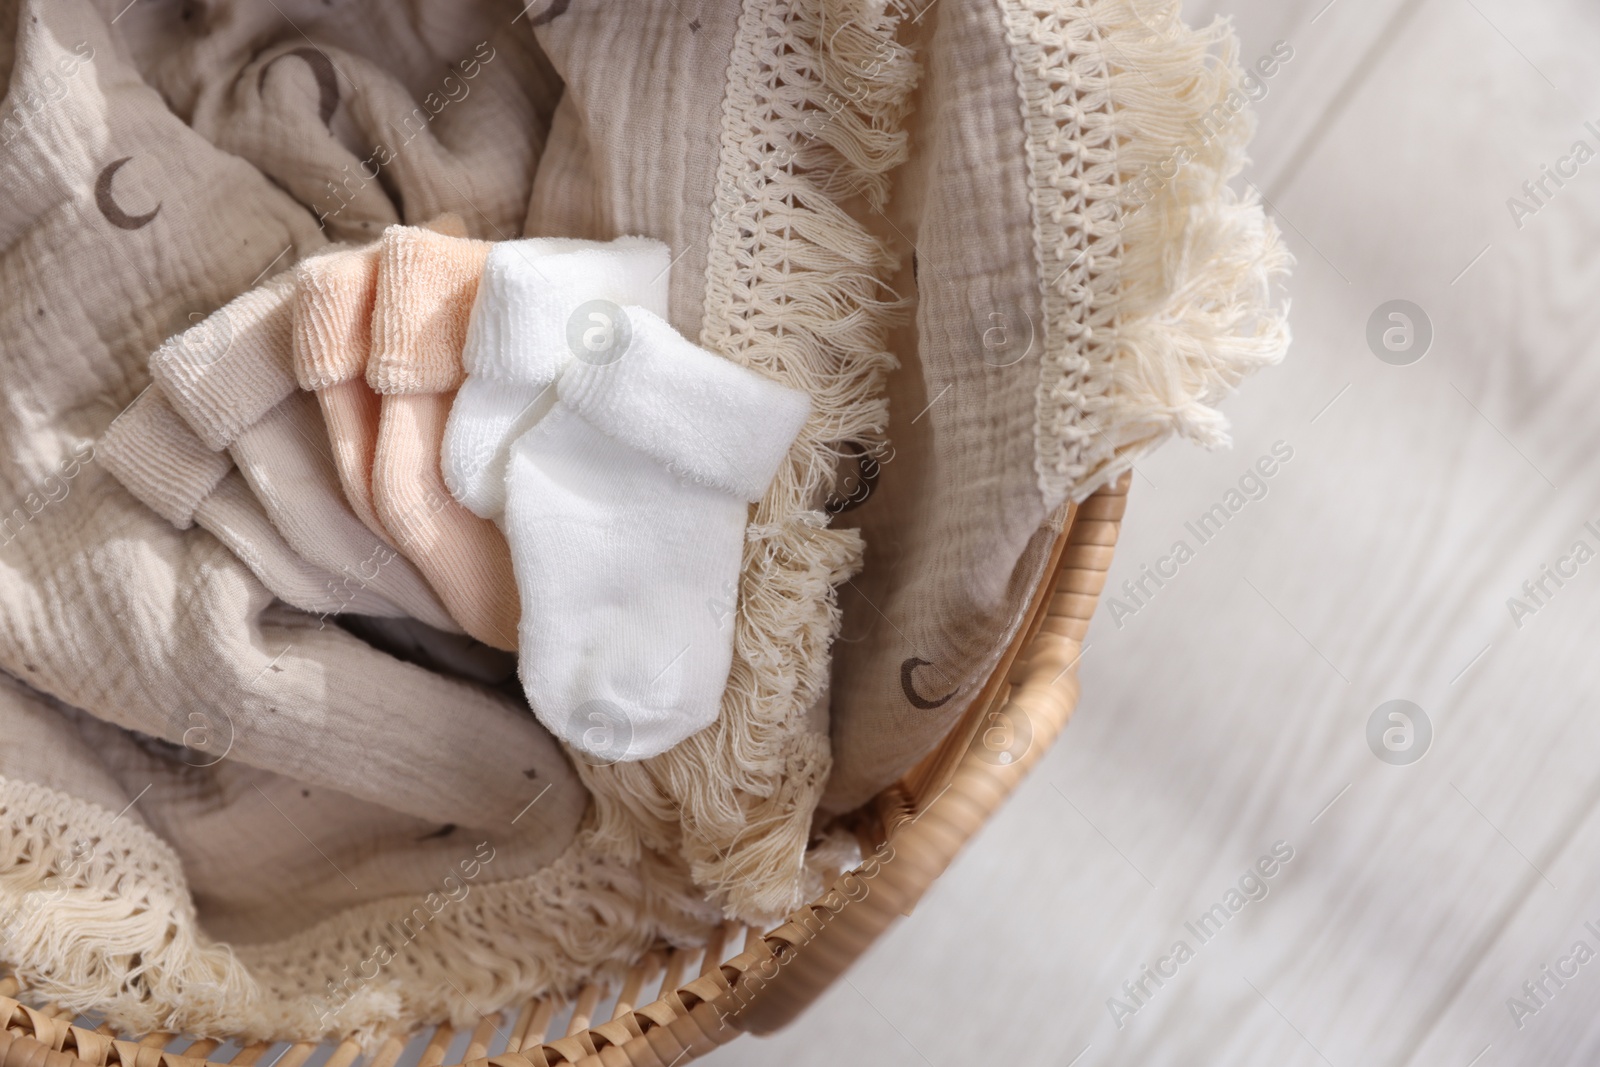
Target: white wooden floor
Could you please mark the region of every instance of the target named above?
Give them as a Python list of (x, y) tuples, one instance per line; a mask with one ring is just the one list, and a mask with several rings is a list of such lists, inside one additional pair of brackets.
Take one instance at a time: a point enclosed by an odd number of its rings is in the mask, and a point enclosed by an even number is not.
[[(1574, 541), (1599, 551), (1600, 427), (1600, 157), (1584, 166), (1517, 227), (1506, 202), (1581, 139), (1600, 151), (1600, 8), (1574, 0), (1227, 0), (1191, 4), (1193, 18), (1232, 14), (1248, 61), (1285, 39), (1295, 55), (1267, 85), (1252, 171), (1295, 252), (1292, 356), (1229, 403), (1236, 448), (1210, 455), (1176, 443), (1140, 465), (1111, 587), (1156, 560), (1278, 440), (1294, 454), (1249, 504), (1119, 630), (1102, 607), (1083, 663), (1084, 701), (1064, 740), (926, 900), (800, 1023), (769, 1041), (743, 1040), (709, 1059), (711, 1064), (826, 1065), (1426, 1065), (1487, 1067), (1600, 1063), (1600, 558), (1584, 564), (1516, 625), (1506, 603), (1549, 564), (1572, 572)], [(1369, 315), (1393, 298), (1414, 301), (1433, 323), (1431, 351), (1410, 367), (1380, 363), (1364, 341)], [(1415, 701), (1433, 726), (1427, 755), (1409, 766), (1380, 762), (1366, 740), (1368, 717), (1391, 698)], [(1186, 929), (1277, 842), (1294, 857), (1206, 944)], [(1133, 1002), (1120, 988), (1184, 940), (1194, 952), (1171, 977)], [(1108, 997), (1139, 1009), (1114, 1022)]]

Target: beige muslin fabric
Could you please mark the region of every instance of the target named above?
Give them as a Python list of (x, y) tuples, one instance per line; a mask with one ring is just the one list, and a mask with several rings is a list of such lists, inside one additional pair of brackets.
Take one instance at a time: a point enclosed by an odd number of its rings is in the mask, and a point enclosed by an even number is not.
[(859, 521), (869, 544), (868, 565), (846, 595), (831, 707), (835, 762), (823, 808), (847, 812), (899, 777), (943, 737), (982, 686), (1019, 624), (1069, 500), (1080, 500), (1174, 433), (1211, 446), (1226, 443), (1226, 422), (1214, 406), (1248, 372), (1282, 358), (1289, 334), (1271, 287), (1289, 259), (1257, 200), (1229, 192), (1251, 129), (1227, 27), (1188, 31), (1173, 4), (1000, 2), (940, 5), (918, 20), (927, 75), (916, 103), (913, 159), (902, 176), (894, 229), (917, 246), (914, 274), (895, 283), (917, 293), (916, 324), (895, 336), (903, 367), (891, 380), (892, 448), (857, 447), (864, 460), (840, 488), (841, 520)]
[(517, 235), (527, 209), (526, 184), (541, 154), (561, 85), (530, 35), (523, 5), (514, 2), (450, 3), (326, 5), (317, 0), (262, 5), (235, 1), (211, 5), (199, 19), (180, 6), (137, 5), (118, 18), (115, 32), (133, 53), (139, 73), (171, 103), (171, 109), (214, 145), (245, 160), (306, 207), (330, 238), (354, 242), (373, 241), (391, 223), (422, 224), (447, 212), (459, 213), (473, 236), (496, 239)]
[(976, 130), (1018, 128), (1020, 110), (998, 5), (958, 4), (930, 11), (923, 20), (925, 73), (912, 120), (912, 137), (919, 146), (902, 177), (903, 195), (890, 206), (896, 225), (916, 245), (915, 275), (908, 261), (895, 287), (916, 294), (915, 317), (893, 337), (902, 364), (890, 378), (891, 446), (860, 445), (861, 456), (847, 464), (836, 489), (837, 522), (860, 525), (867, 545), (866, 566), (841, 596), (845, 621), (831, 691), (834, 767), (823, 803), (833, 811), (849, 811), (892, 782), (938, 741), (984, 680), (1035, 583), (1052, 538), (1034, 469), (1034, 406), (1045, 342), (1023, 139), (976, 137)]
[[(814, 810), (836, 764), (831, 806), (844, 808), (905, 768), (953, 722), (1014, 623), (1053, 515), (1174, 431), (1215, 444), (1223, 431), (1212, 405), (1243, 372), (1282, 353), (1283, 329), (1261, 296), (1282, 258), (1257, 206), (1224, 191), (1245, 125), (1190, 151), (1184, 181), (1152, 189), (1143, 207), (1115, 190), (1169, 157), (1234, 76), (1204, 54), (1220, 37), (1182, 32), (1174, 3), (871, 5), (849, 0), (684, 0), (668, 5), (558, 4), (537, 13), (510, 2), (136, 4), (120, 13), (84, 0), (21, 0), (0, 127), (0, 352), (0, 653), (0, 668), (22, 681), (0, 707), (39, 759), (0, 758), (0, 949), (51, 1000), (101, 1011), (119, 1027), (278, 1037), (381, 1033), (422, 1020), (442, 1002), (458, 1023), (521, 996), (614, 975), (658, 941), (693, 942), (725, 914), (758, 920), (803, 901), (849, 852)], [(374, 644), (281, 604), (205, 530), (175, 531), (96, 468), (92, 442), (145, 383), (145, 356), (158, 344), (333, 239), (363, 241), (453, 210), (474, 238), (649, 236), (672, 248), (671, 325), (706, 348), (811, 395), (814, 412), (748, 527), (740, 586), (706, 609), (735, 616), (735, 658), (719, 721), (664, 755), (634, 765), (578, 767), (590, 808), (569, 766), (519, 708), (460, 657), (420, 655), (435, 671), (381, 653), (411, 639), (356, 625)], [(876, 460), (877, 498), (859, 504), (863, 455)], [(419, 908), (428, 941), (395, 932)]]

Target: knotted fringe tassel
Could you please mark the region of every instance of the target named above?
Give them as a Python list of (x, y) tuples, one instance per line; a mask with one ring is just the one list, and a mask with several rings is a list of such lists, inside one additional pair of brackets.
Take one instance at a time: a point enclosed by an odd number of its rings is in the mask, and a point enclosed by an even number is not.
[(1177, 2), (999, 0), (1016, 62), (1032, 178), (1038, 263), (1044, 288), (1045, 352), (1038, 399), (1037, 470), (1047, 505), (1086, 497), (1173, 433), (1212, 448), (1229, 444), (1227, 421), (1215, 407), (1249, 372), (1282, 359), (1288, 344), (1287, 305), (1275, 308), (1271, 288), (1292, 263), (1253, 191), (1240, 195), (1226, 184), (1241, 171), (1252, 127), (1230, 27), (1221, 19), (1198, 31), (1183, 26)]

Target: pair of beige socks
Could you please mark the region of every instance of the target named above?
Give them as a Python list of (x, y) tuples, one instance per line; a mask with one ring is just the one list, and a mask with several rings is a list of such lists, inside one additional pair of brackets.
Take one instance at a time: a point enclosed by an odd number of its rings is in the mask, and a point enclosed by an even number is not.
[(418, 566), (466, 633), (494, 647), (514, 651), (520, 610), (507, 543), (494, 524), (467, 511), (452, 498), (440, 473), (438, 456), (450, 407), (465, 376), (460, 355), (488, 244), (465, 238), (458, 221), (448, 216), (425, 228), (390, 226), (376, 246), (334, 249), (306, 260), (295, 269), (300, 294), (294, 321), (294, 364), (300, 386), (316, 393), (334, 449), (333, 458), (350, 507), (370, 528), (391, 539)]
[(321, 615), (349, 612), (382, 617), (403, 616), (406, 610), (368, 588), (359, 576), (341, 576), (307, 561), (281, 535), (227, 453), (210, 450), (176, 412), (159, 389), (149, 387), (105, 430), (95, 452), (112, 474), (144, 504), (181, 531), (197, 525), (213, 534), (279, 599), (302, 610)]
[(112, 471), (137, 497), (180, 528), (196, 522), (219, 536), (280, 598), (305, 610), (413, 617), (436, 628), (468, 634), (496, 648), (515, 650), (519, 605), (508, 548), (498, 528), (456, 504), (444, 484), (437, 457), (451, 403), (463, 377), (460, 352), (488, 244), (462, 237), (459, 220), (446, 218), (433, 229), (391, 226), (376, 245), (328, 250), (240, 296), (199, 324), (163, 344), (149, 361), (155, 384), (115, 425), (102, 444)]

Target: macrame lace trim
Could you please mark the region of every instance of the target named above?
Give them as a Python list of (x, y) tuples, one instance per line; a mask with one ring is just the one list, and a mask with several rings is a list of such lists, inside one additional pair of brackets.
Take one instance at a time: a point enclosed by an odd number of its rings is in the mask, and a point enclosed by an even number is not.
[(1215, 406), (1251, 371), (1281, 359), (1288, 345), (1287, 308), (1275, 308), (1270, 286), (1291, 263), (1255, 195), (1237, 196), (1226, 183), (1241, 170), (1253, 124), (1240, 91), (1233, 36), (1222, 19), (1199, 31), (1183, 26), (1178, 2), (999, 0), (1021, 96), (1044, 324), (1044, 356), (1037, 396), (1036, 470), (1047, 509), (1068, 498), (1081, 500), (1131, 467), (1137, 458), (1174, 433), (1211, 447), (1228, 444), (1228, 423)]

